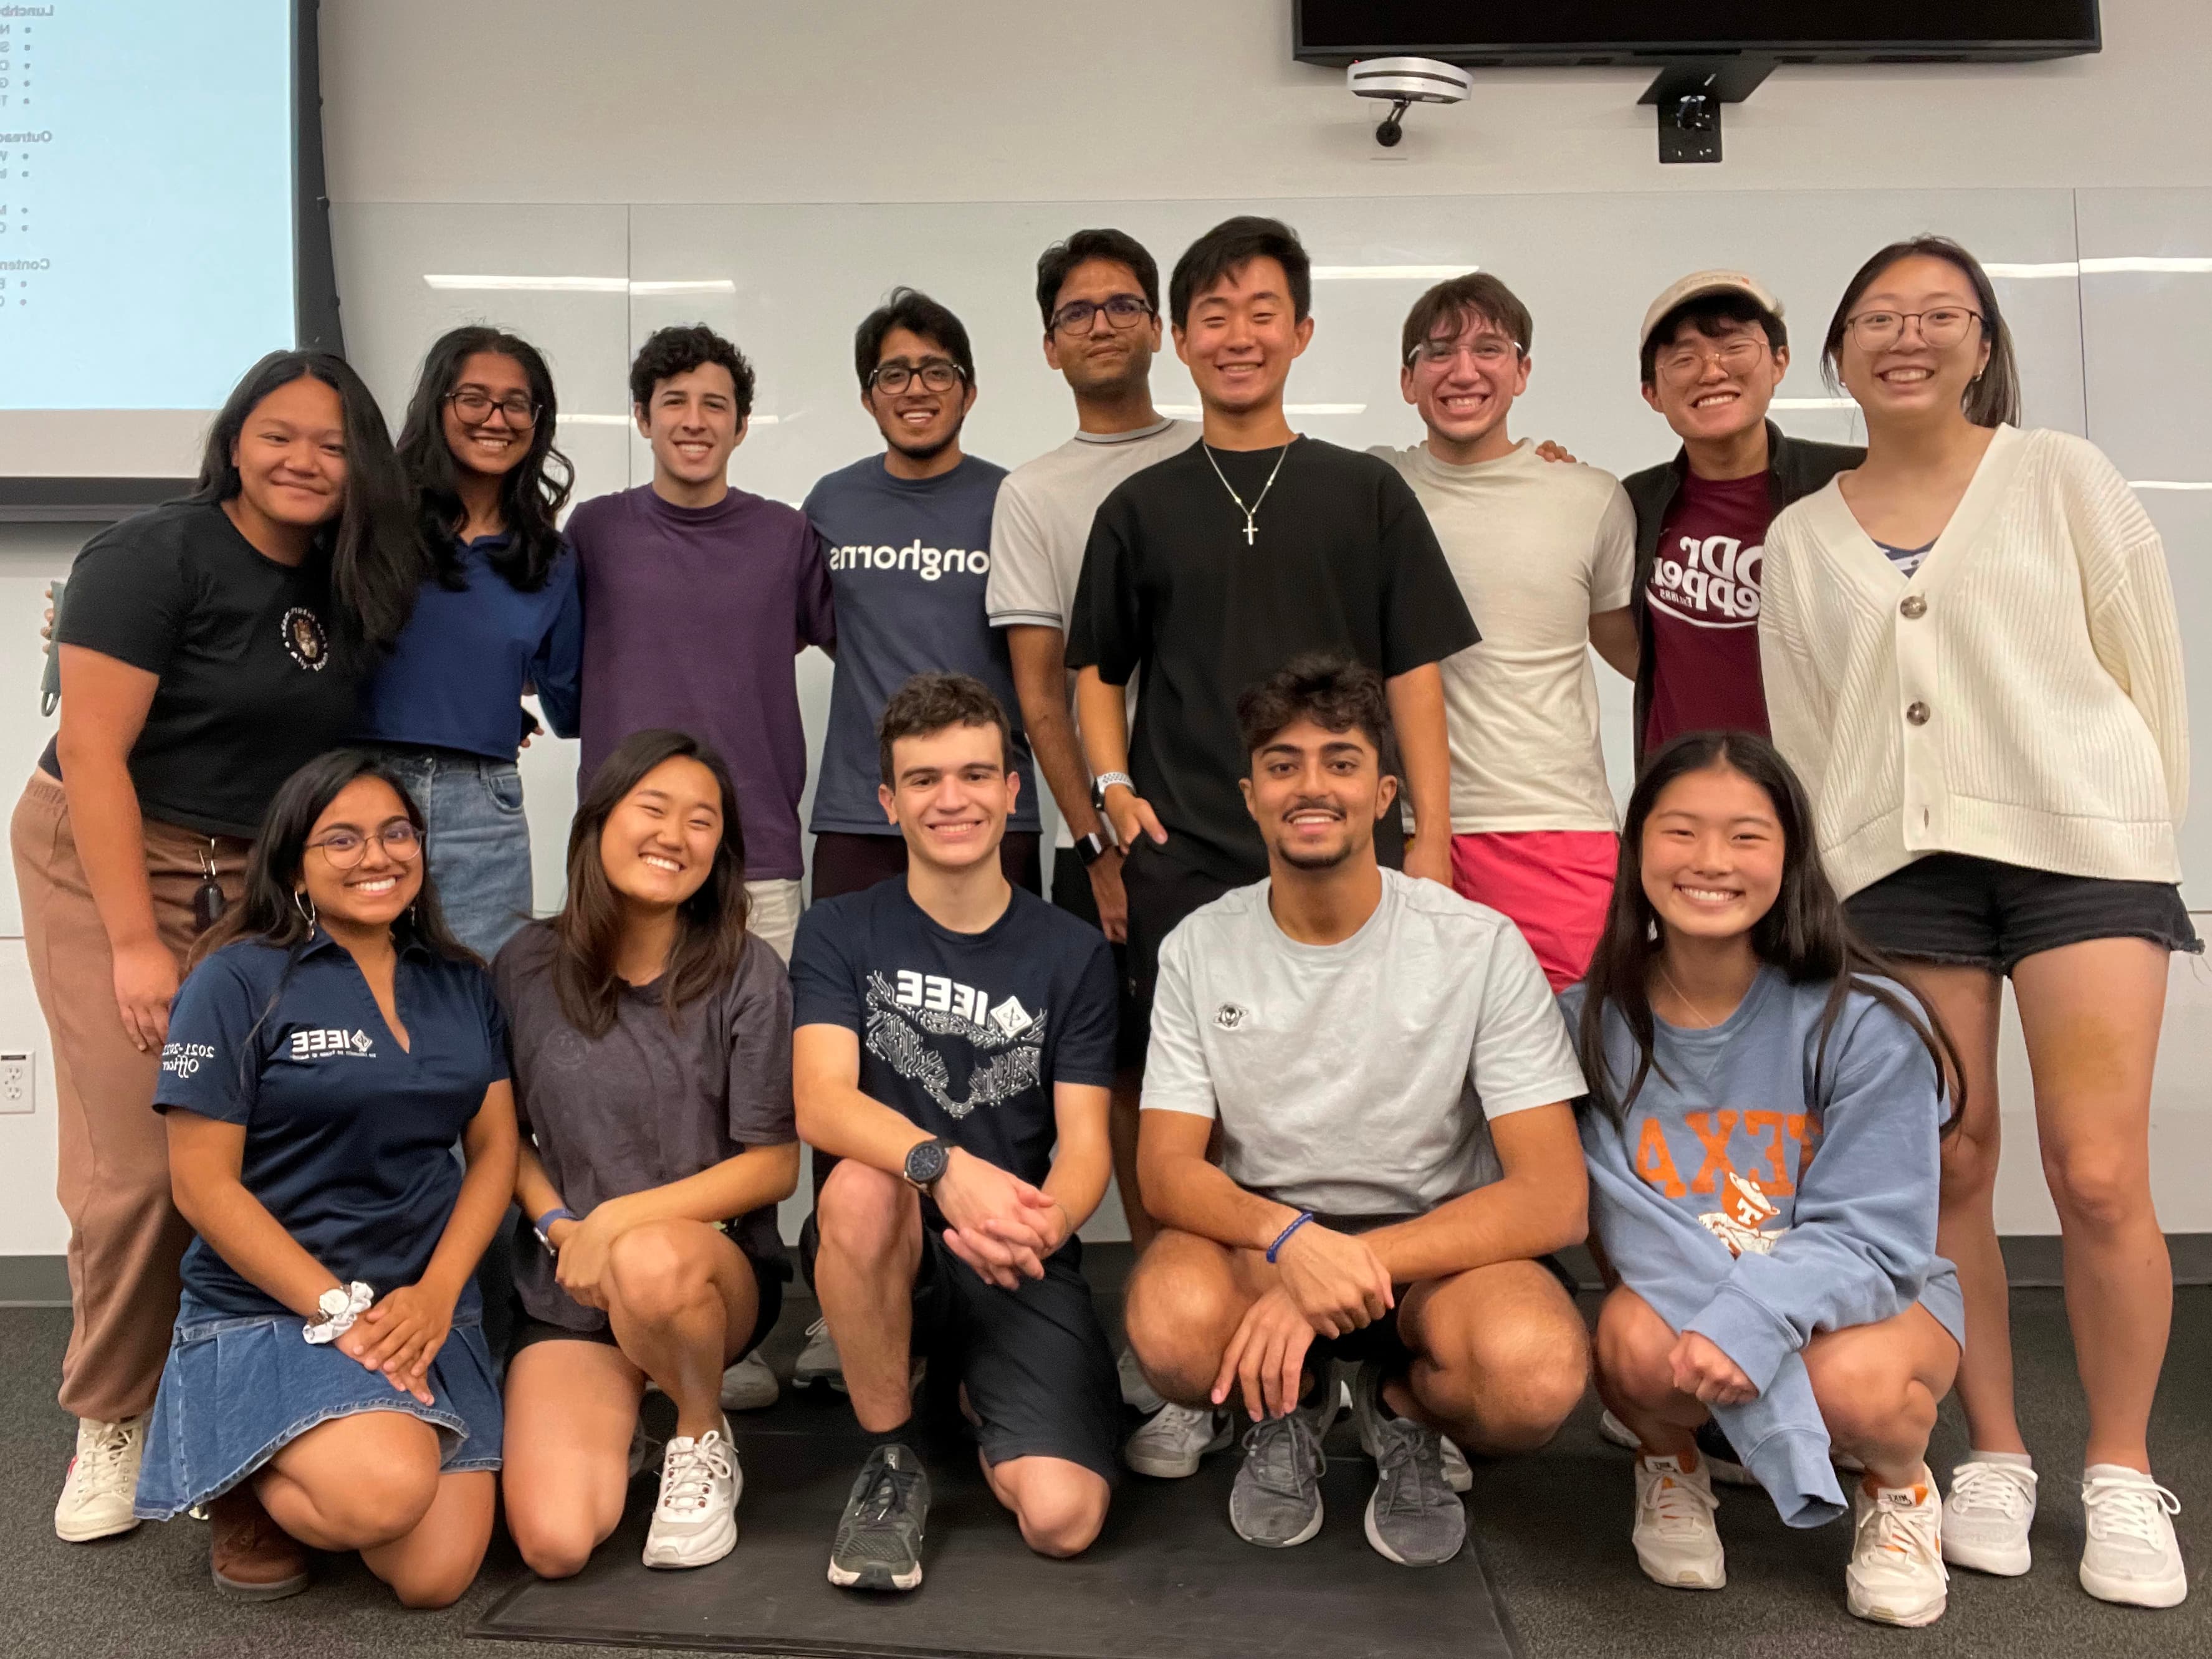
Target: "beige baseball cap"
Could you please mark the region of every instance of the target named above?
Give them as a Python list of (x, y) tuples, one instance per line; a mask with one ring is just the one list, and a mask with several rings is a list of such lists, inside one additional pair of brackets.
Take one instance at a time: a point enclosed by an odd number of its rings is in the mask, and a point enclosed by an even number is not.
[(1639, 337), (1639, 350), (1650, 343), (1653, 332), (1668, 313), (1690, 301), (1717, 294), (1729, 293), (1743, 295), (1778, 319), (1784, 314), (1782, 302), (1763, 284), (1747, 272), (1724, 270), (1708, 270), (1686, 276), (1668, 287), (1650, 305), (1644, 315)]

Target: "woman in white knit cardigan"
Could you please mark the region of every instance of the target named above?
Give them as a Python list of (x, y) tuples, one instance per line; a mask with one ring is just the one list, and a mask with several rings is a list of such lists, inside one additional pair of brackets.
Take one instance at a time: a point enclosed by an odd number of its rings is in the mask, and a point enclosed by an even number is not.
[(2164, 553), (2155, 530), (2117, 470), (2087, 441), (2054, 430), (2019, 430), (2017, 370), (1992, 283), (1972, 254), (1941, 238), (1886, 247), (1856, 274), (1829, 327), (1824, 359), (1865, 414), (1868, 459), (1778, 517), (1766, 540), (1759, 639), (1774, 739), (1814, 793), (1823, 857), (1859, 931), (1905, 969), (1944, 1021), (1964, 1059), (1964, 1122), (1946, 1147), (1940, 1247), (1956, 1263), (1967, 1304), (1967, 1342), (1958, 1383), (1973, 1449), (1955, 1468), (1942, 1522), (1949, 1563), (2009, 1576), (2027, 1571), (2037, 1480), (2014, 1416), (2005, 1275), (1991, 1210), (1999, 1144), (1996, 1055), (2002, 977), (2010, 976), (2033, 1066), (2042, 1163), (2063, 1225), (2067, 1303), (2089, 1413), (2081, 1584), (2103, 1600), (2170, 1607), (2187, 1592), (2170, 1516), (2179, 1502), (2149, 1477), (2148, 1420), (2171, 1324), (2172, 1275), (2149, 1183), (2148, 1103), (2171, 951), (2201, 949), (2179, 894), (2177, 832), (2187, 800), (2187, 739), (2180, 647)]

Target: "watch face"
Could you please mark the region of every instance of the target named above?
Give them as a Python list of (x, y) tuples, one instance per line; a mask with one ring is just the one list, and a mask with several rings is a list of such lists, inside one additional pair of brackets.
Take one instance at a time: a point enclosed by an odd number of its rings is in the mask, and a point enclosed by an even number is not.
[(907, 1156), (905, 1169), (908, 1181), (918, 1187), (926, 1187), (942, 1176), (949, 1161), (949, 1149), (936, 1142), (928, 1142), (914, 1147)]

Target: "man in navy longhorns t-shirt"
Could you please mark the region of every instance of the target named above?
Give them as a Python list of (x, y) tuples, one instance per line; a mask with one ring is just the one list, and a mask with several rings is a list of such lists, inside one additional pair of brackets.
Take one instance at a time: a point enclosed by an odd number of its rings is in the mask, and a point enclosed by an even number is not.
[(1108, 1120), (1118, 998), (1111, 954), (1102, 933), (1007, 880), (997, 856), (1006, 822), (1024, 796), (1006, 709), (983, 684), (967, 675), (927, 674), (907, 682), (884, 708), (878, 751), (879, 797), (910, 855), (904, 877), (816, 903), (803, 916), (793, 960), (794, 1096), (801, 1139), (837, 1158), (801, 1241), (857, 1419), (873, 1441), (831, 1547), (830, 1582), (844, 1587), (908, 1591), (920, 1583), (929, 1481), (911, 1445), (910, 1356), (931, 1354), (936, 1380), (958, 1382), (993, 1491), (1038, 1553), (1065, 1558), (1087, 1548), (1103, 1524), (1116, 1468), (1121, 1407), (1115, 1364), (1081, 1271), (1076, 1231), (1101, 1200), (1110, 1170)]
[[(976, 396), (972, 350), (960, 319), (928, 296), (902, 287), (860, 325), (854, 347), (862, 404), (885, 436), (886, 449), (823, 477), (807, 495), (803, 510), (824, 540), (838, 620), (838, 657), (813, 808), (812, 897), (817, 902), (896, 876), (906, 867), (906, 845), (877, 800), (876, 723), (892, 693), (915, 674), (949, 671), (975, 677), (1011, 711), (1018, 708), (1006, 641), (988, 623), (986, 602), (993, 511), (1004, 469), (962, 452), (958, 434)], [(1016, 714), (1012, 734), (1021, 787), (1002, 852), (1009, 880), (1041, 892), (1040, 821), (1029, 749)]]

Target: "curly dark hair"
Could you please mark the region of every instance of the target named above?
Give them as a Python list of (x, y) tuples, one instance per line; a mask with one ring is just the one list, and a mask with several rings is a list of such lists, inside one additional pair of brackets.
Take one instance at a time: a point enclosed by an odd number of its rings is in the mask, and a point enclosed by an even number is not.
[(732, 380), (737, 418), (742, 422), (751, 412), (756, 383), (752, 367), (736, 346), (703, 324), (665, 326), (649, 336), (635, 357), (629, 374), (629, 391), (634, 408), (645, 409), (659, 383), (712, 363), (724, 367)]
[(934, 672), (916, 675), (908, 679), (889, 699), (878, 724), (879, 775), (885, 787), (895, 786), (893, 746), (899, 738), (927, 736), (956, 726), (979, 727), (995, 725), (1000, 731), (1005, 769), (1011, 772), (1017, 763), (1011, 719), (995, 695), (979, 680), (962, 673)]
[(1264, 681), (1248, 688), (1238, 698), (1236, 713), (1248, 758), (1291, 725), (1305, 719), (1333, 733), (1358, 729), (1376, 748), (1383, 773), (1397, 773), (1394, 730), (1383, 678), (1374, 671), (1337, 653), (1303, 653)]

